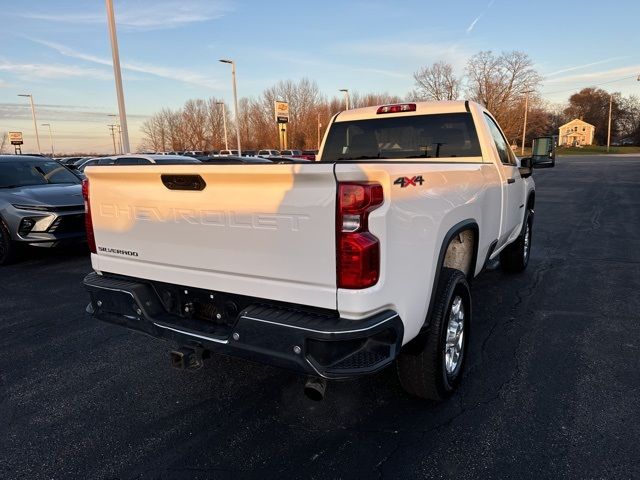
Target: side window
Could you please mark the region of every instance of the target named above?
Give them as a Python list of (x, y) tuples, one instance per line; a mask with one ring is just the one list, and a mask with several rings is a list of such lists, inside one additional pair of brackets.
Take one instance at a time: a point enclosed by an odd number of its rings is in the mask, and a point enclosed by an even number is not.
[(496, 146), (501, 162), (506, 165), (516, 165), (515, 156), (499, 128), (493, 119), (485, 113), (485, 117)]
[(137, 165), (141, 164), (140, 159), (133, 157), (123, 157), (116, 159), (114, 163), (117, 165)]

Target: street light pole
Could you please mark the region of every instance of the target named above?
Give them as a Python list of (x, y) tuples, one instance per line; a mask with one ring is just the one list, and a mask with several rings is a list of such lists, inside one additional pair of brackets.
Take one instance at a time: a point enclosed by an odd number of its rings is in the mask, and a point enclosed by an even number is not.
[(113, 6), (113, 0), (105, 0), (106, 4), (108, 24), (111, 44), (115, 82), (122, 135), (122, 139), (123, 153), (130, 153), (130, 148), (126, 114), (124, 97), (120, 64), (114, 11)]
[(529, 93), (531, 93), (531, 91), (526, 91), (525, 94), (525, 108), (524, 117), (523, 132), (522, 139), (521, 152), (521, 156), (524, 156), (525, 143), (526, 135), (527, 117), (528, 111), (528, 101)]
[(228, 140), (227, 128), (226, 117), (226, 107), (224, 102), (217, 102), (216, 104), (222, 106), (223, 120), (224, 137), (225, 145), (225, 150), (229, 151)]
[(348, 110), (350, 109), (350, 103), (349, 90), (347, 89), (340, 89), (339, 91), (343, 92), (344, 93), (345, 101), (345, 109)]
[(47, 126), (49, 130), (50, 141), (51, 147), (52, 159), (55, 155), (54, 150), (54, 144), (52, 134), (51, 124), (49, 123), (43, 123), (42, 126)]
[(35, 132), (38, 151), (41, 155), (41, 149), (38, 130), (34, 103), (32, 94), (20, 94), (17, 96), (24, 97), (28, 97), (30, 101), (30, 103)]
[(607, 153), (609, 153), (610, 149), (611, 128), (612, 120), (612, 95), (614, 94), (610, 94), (609, 111), (608, 127), (607, 144)]
[(241, 141), (240, 137), (239, 116), (238, 104), (236, 74), (235, 63), (233, 60), (223, 59), (218, 60), (223, 63), (231, 64), (232, 68), (232, 81), (233, 85), (234, 105), (234, 110), (236, 129), (237, 143), (238, 155), (241, 156)]

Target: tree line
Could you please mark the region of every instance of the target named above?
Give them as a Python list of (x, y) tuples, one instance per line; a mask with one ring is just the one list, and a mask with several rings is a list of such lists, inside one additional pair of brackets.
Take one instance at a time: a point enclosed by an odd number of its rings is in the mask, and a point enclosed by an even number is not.
[[(570, 96), (566, 104), (552, 104), (541, 98), (540, 87), (543, 79), (526, 53), (517, 51), (498, 53), (483, 50), (469, 59), (462, 75), (457, 75), (452, 65), (446, 62), (439, 62), (419, 68), (414, 74), (414, 89), (402, 96), (385, 93), (368, 93), (350, 92), (350, 107), (353, 108), (406, 101), (467, 99), (475, 101), (486, 107), (497, 118), (511, 144), (519, 144), (521, 140), (526, 100), (527, 104), (527, 138), (557, 133), (559, 126), (575, 118), (580, 118), (596, 127), (595, 142), (601, 144), (606, 142), (610, 98), (612, 102), (612, 140), (626, 140), (640, 145), (640, 99), (635, 96), (624, 97), (619, 93), (610, 94), (599, 88), (586, 88)], [(257, 97), (244, 97), (239, 100), (239, 130), (243, 149), (277, 148), (279, 144), (279, 132), (275, 121), (274, 100), (288, 101), (290, 112), (288, 131), (289, 148), (313, 149), (317, 147), (331, 116), (345, 108), (344, 98), (336, 96), (329, 98), (322, 94), (316, 82), (305, 78), (299, 81), (284, 80), (266, 89)], [(235, 124), (229, 106), (217, 98), (188, 100), (180, 109), (162, 109), (143, 123), (140, 150), (149, 151), (219, 150), (225, 148), (223, 115), (226, 115), (229, 149), (237, 145)]]

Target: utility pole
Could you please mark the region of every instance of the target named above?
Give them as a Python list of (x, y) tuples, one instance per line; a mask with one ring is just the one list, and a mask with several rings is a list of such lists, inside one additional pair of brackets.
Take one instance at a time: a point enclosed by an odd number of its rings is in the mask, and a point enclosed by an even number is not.
[(122, 140), (122, 130), (120, 125), (118, 121), (118, 115), (116, 114), (108, 114), (109, 117), (114, 117), (116, 128), (118, 132), (118, 144), (119, 152), (124, 155), (124, 152)]
[(115, 156), (117, 153), (116, 149), (115, 134), (115, 130), (116, 124), (109, 124), (108, 126), (110, 130), (110, 134), (112, 137), (114, 153)]
[(607, 153), (609, 153), (610, 149), (611, 128), (612, 120), (612, 98), (613, 94), (610, 94), (609, 111), (608, 127), (607, 146)]
[(525, 143), (526, 135), (527, 120), (528, 108), (528, 101), (529, 93), (531, 93), (531, 91), (526, 91), (525, 94), (525, 106), (524, 117), (523, 132), (522, 139), (521, 152), (521, 156), (524, 156)]
[(318, 151), (320, 147), (320, 143), (321, 129), (322, 125), (320, 121), (320, 115), (318, 112), (317, 117), (317, 149)]
[(117, 37), (115, 21), (115, 16), (113, 6), (113, 0), (105, 0), (106, 4), (108, 24), (112, 51), (113, 65), (118, 105), (121, 129), (122, 133), (122, 139), (123, 153), (130, 153), (130, 148), (128, 130), (123, 89)]

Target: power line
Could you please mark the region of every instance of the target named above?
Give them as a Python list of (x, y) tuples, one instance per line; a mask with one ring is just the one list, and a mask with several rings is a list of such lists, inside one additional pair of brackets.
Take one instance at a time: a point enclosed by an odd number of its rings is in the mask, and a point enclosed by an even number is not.
[(568, 89), (549, 92), (541, 92), (542, 95), (549, 95), (557, 93), (562, 93), (576, 90), (580, 88), (587, 88), (593, 86), (599, 86), (618, 82), (632, 78), (637, 78), (636, 74), (609, 81), (603, 82), (596, 84), (586, 84), (582, 87), (576, 87)]

